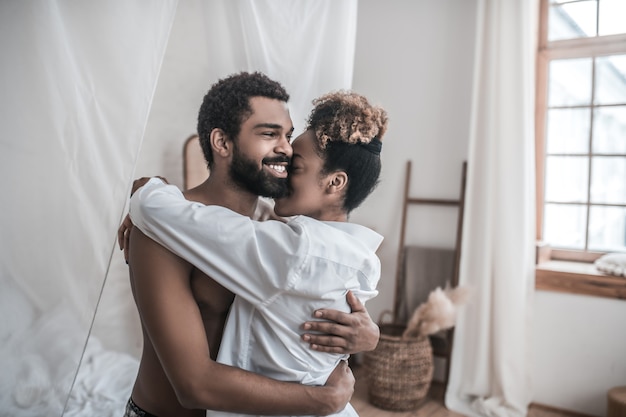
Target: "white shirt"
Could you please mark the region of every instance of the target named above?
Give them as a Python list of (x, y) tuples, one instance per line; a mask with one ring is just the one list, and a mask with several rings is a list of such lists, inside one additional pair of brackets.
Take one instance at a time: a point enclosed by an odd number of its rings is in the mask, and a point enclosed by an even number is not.
[[(344, 222), (323, 222), (304, 216), (297, 216), (286, 223), (275, 221), (257, 222), (221, 206), (209, 206), (186, 200), (179, 189), (153, 178), (131, 197), (130, 214), (133, 222), (142, 232), (192, 264), (236, 295), (226, 325), (217, 361), (283, 381), (294, 381), (310, 385), (323, 385), (340, 360), (346, 359), (347, 355), (316, 352), (300, 339), (301, 323), (311, 320), (314, 309), (329, 308), (350, 312), (345, 296), (349, 289), (363, 302), (377, 295), (376, 286), (380, 276), (380, 262), (375, 253), (383, 238), (377, 233), (363, 226)], [(350, 404), (339, 416), (358, 416)], [(228, 413), (207, 412), (212, 416), (234, 416)]]

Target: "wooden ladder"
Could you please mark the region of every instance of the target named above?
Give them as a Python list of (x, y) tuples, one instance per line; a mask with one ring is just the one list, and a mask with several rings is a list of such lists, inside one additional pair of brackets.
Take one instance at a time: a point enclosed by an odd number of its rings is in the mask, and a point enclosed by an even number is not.
[[(450, 206), (458, 208), (456, 235), (454, 250), (454, 259), (453, 272), (451, 282), (451, 287), (456, 287), (458, 284), (460, 265), (464, 210), (467, 166), (467, 162), (463, 162), (462, 169), (460, 191), (458, 199), (445, 199), (423, 198), (410, 197), (411, 161), (409, 160), (406, 165), (405, 182), (404, 187), (400, 234), (397, 261), (395, 297), (394, 302), (393, 319), (395, 324), (407, 324), (397, 322), (400, 315), (400, 308), (407, 277), (404, 275), (404, 264), (406, 232), (408, 209), (409, 205)], [(433, 355), (446, 359), (446, 364), (444, 384), (447, 386), (450, 367), (450, 360), (452, 349), (453, 334), (454, 328), (445, 332), (446, 339), (446, 343), (434, 343), (433, 337), (430, 338), (433, 346)]]

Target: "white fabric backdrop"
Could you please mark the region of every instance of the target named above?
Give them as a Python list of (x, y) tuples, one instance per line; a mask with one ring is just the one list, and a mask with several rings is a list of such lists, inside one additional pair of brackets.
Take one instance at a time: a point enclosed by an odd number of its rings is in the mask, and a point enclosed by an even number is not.
[[(113, 335), (116, 330), (128, 331), (128, 327), (103, 326), (85, 342), (106, 275), (111, 271), (111, 254), (118, 260), (114, 234), (122, 217), (162, 60), (178, 2), (77, 2), (67, 1), (3, 2), (0, 9), (0, 43), (3, 53), (2, 79), (4, 96), (0, 105), (4, 135), (1, 141), (0, 171), (7, 179), (0, 230), (3, 238), (0, 313), (10, 321), (0, 328), (1, 351), (0, 409), (16, 416), (55, 415), (119, 415), (136, 373), (137, 358), (107, 348), (109, 339), (136, 338), (137, 334)], [(284, 84), (292, 96), (292, 114), (296, 128), (301, 130), (313, 98), (332, 89), (350, 88), (356, 26), (356, 0), (326, 0), (253, 2), (222, 0), (199, 12), (222, 8), (224, 13), (208, 15), (204, 34), (208, 45), (236, 44), (239, 50), (214, 49), (208, 52), (215, 68), (224, 69), (221, 58), (234, 65), (197, 89), (204, 92), (218, 78), (240, 70), (261, 70)], [(228, 21), (235, 36), (223, 43), (225, 32), (213, 31), (215, 19)], [(64, 414), (63, 408), (82, 353), (82, 363)], [(277, 48), (258, 48), (252, 44), (262, 39)], [(119, 268), (118, 281), (127, 282), (126, 268)], [(110, 305), (133, 302), (129, 293), (126, 300), (112, 299)], [(181, 73), (178, 82), (185, 82), (185, 73)], [(128, 317), (116, 317), (121, 323)]]
[(236, 12), (241, 23), (242, 38), (248, 71), (262, 71), (285, 86), (290, 94), (290, 110), (296, 134), (303, 132), (306, 119), (311, 108), (311, 100), (332, 90), (351, 88), (352, 83), (357, 17), (357, 0), (230, 0), (231, 10)]
[(467, 204), (465, 214), (460, 284), (473, 290), (473, 300), (463, 311), (456, 327), (450, 379), (445, 402), (449, 408), (469, 416), (526, 416), (531, 397), (530, 382), (531, 311), (534, 282), (534, 67), (537, 10), (535, 3), (524, 0), (479, 0), (477, 34), (468, 166)]
[[(0, 145), (0, 174), (3, 179), (0, 266), (0, 315), (2, 319), (0, 330), (0, 408), (5, 415), (20, 416), (61, 415), (81, 356), (115, 243), (115, 232), (122, 216), (172, 21), (177, 1), (131, 2), (123, 0), (100, 2), (32, 0), (0, 2), (0, 48), (2, 52), (0, 122), (3, 129)], [(105, 415), (102, 410), (85, 410), (88, 415)], [(120, 409), (107, 411), (120, 416)]]

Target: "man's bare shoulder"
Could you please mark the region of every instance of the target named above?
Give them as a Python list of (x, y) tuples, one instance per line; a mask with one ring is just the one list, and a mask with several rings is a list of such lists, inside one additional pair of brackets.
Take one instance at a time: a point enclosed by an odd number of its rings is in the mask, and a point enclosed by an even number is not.
[(216, 204), (216, 200), (204, 190), (200, 189), (200, 186), (195, 188), (183, 191), (183, 195), (187, 200), (201, 203), (207, 205), (211, 205)]

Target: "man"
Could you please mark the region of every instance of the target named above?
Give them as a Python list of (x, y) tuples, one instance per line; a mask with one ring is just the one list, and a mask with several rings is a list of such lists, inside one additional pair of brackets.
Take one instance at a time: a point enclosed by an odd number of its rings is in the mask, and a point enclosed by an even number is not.
[[(205, 409), (258, 414), (325, 415), (343, 409), (352, 394), (354, 379), (345, 364), (340, 364), (322, 388), (275, 381), (249, 372), (219, 364), (214, 361), (221, 338), (224, 322), (234, 296), (190, 264), (165, 249), (134, 228), (131, 233), (129, 262), (132, 288), (141, 318), (144, 335), (144, 346), (138, 374), (127, 409), (127, 415), (202, 416)], [(253, 216), (259, 195), (276, 198), (286, 191), (287, 166), (292, 152), (290, 142), (293, 128), (286, 104), (288, 96), (282, 86), (260, 74), (242, 73), (217, 82), (206, 95), (199, 114), (198, 131), (211, 174), (203, 184), (185, 193), (187, 199), (205, 204), (220, 205), (247, 216)], [(340, 323), (309, 322), (304, 325), (308, 330), (335, 334), (331, 336), (304, 335), (317, 349), (325, 351), (351, 353), (375, 348), (379, 331), (358, 301), (352, 300), (353, 307), (360, 310), (349, 318), (338, 312), (321, 310), (321, 318), (336, 320)], [(120, 232), (122, 242), (124, 233), (121, 227)]]

